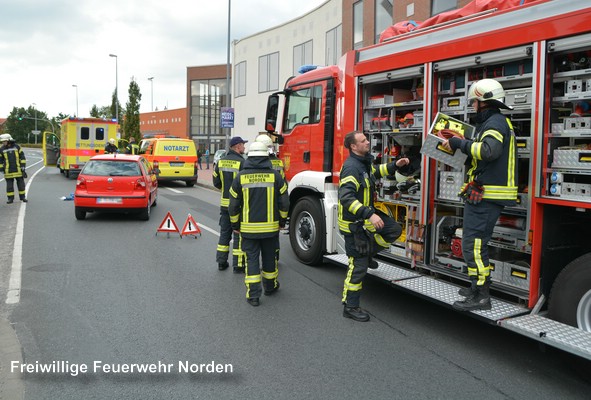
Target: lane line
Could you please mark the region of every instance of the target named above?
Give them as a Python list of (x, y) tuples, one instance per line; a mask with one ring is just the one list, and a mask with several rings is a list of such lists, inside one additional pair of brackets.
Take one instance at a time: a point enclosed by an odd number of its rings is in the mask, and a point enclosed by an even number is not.
[[(13, 252), (9, 285), (6, 300), (6, 304), (15, 304), (20, 302), (20, 296), (22, 277), (22, 257), (24, 228), (24, 221), (27, 203), (22, 203), (21, 201), (20, 205), (13, 248)], [(45, 168), (43, 165), (41, 168), (36, 171), (28, 181), (25, 188), (26, 193), (28, 193), (31, 184), (37, 174)]]
[(181, 191), (173, 188), (168, 187), (164, 188), (167, 189), (175, 193), (179, 194), (183, 194), (184, 192)]

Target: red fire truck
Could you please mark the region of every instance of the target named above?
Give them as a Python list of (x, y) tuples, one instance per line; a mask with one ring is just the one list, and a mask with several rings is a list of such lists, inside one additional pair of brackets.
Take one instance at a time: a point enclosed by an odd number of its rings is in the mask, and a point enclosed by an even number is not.
[(344, 134), (354, 130), (364, 131), (370, 139), (372, 152), (379, 162), (387, 162), (402, 154), (412, 154), (420, 160), (417, 173), (409, 179), (383, 179), (378, 186), (378, 206), (398, 220), (405, 230), (389, 250), (380, 253), (379, 268), (368, 272), (394, 286), (451, 308), (453, 301), (461, 299), (456, 290), (468, 281), (461, 248), (462, 204), (457, 196), (465, 172), (463, 166), (445, 164), (418, 152), (427, 140), (431, 122), (439, 112), (464, 123), (474, 114), (465, 98), (472, 82), (487, 77), (498, 79), (507, 91), (505, 101), (515, 109), (507, 112), (514, 125), (518, 143), (519, 205), (504, 210), (489, 246), (493, 267), (492, 278), (493, 310), (471, 312), (473, 316), (591, 360), (591, 106), (591, 6), (588, 0), (552, 1), (542, 0), (504, 11), (493, 10), (397, 36), (376, 45), (346, 53), (337, 65), (312, 69), (288, 80), (284, 90), (269, 97), (265, 125), (268, 132), (279, 136), (280, 150), (289, 184), (291, 204), (289, 229), (291, 244), (296, 255), (304, 264), (319, 264), (325, 261), (347, 264), (342, 236), (338, 232), (337, 213), (339, 170), (348, 153), (343, 147)]

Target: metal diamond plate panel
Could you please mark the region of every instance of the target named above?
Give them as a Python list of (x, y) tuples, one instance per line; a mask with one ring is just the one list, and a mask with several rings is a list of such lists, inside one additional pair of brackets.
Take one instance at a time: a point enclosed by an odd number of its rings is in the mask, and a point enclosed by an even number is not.
[(586, 358), (591, 360), (591, 332), (587, 332), (549, 319), (539, 315), (528, 315), (503, 321), (498, 324), (508, 329), (528, 336), (540, 341)]
[[(425, 296), (450, 305), (459, 300), (463, 300), (463, 297), (458, 294), (458, 286), (445, 282), (436, 280), (429, 277), (423, 276), (423, 277), (396, 282), (394, 284)], [(504, 301), (492, 298), (492, 310), (477, 310), (471, 312), (487, 319), (496, 321), (500, 319), (523, 314), (529, 311), (527, 309)]]
[[(379, 269), (369, 269), (368, 274), (372, 275), (391, 282), (403, 279), (418, 277), (421, 275), (408, 269), (401, 268), (378, 261)], [(337, 254), (333, 255), (328, 255), (323, 258), (328, 259), (333, 262), (339, 263), (346, 266), (348, 265), (348, 257), (344, 254)]]

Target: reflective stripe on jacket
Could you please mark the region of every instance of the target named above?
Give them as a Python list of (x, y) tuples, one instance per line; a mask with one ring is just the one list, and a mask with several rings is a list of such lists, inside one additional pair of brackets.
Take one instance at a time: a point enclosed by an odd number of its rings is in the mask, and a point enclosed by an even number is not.
[(219, 160), (218, 161), (215, 167), (212, 175), (213, 179), (213, 183), (215, 187), (221, 190), (221, 195), (220, 206), (227, 209), (229, 205), (229, 192), (233, 181), (238, 173), (242, 168), (245, 161), (242, 155), (233, 150), (230, 150), (227, 155)]

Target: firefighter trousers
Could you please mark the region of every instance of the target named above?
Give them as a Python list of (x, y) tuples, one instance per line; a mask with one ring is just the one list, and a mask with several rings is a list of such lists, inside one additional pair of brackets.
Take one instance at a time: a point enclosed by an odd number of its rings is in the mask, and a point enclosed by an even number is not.
[[(278, 284), (277, 278), (278, 276), (278, 259), (279, 237), (280, 236), (276, 235), (268, 238), (256, 239), (243, 238), (242, 249), (246, 256), (245, 282), (246, 288), (246, 298), (259, 298), (262, 292), (261, 283), (265, 291), (270, 291), (276, 288)], [(261, 262), (262, 260), (262, 272), (261, 269)], [(261, 260), (259, 261), (259, 255)]]
[(216, 258), (216, 263), (221, 264), (227, 262), (229, 257), (230, 242), (233, 238), (233, 249), (232, 253), (233, 257), (233, 268), (244, 268), (244, 254), (241, 248), (241, 236), (233, 231), (230, 221), (229, 213), (227, 208), (220, 208), (220, 215), (219, 223), (220, 227), (220, 235), (217, 247)]
[(355, 247), (355, 241), (353, 235), (344, 235), (345, 243), (345, 250), (348, 257), (348, 269), (344, 284), (342, 302), (348, 307), (359, 307), (363, 280), (367, 272), (371, 258), (381, 251), (389, 247), (402, 233), (402, 228), (394, 219), (378, 210), (378, 214), (384, 222), (384, 227), (376, 231), (372, 239), (373, 242), (371, 248), (374, 250), (369, 254), (363, 255), (358, 252)]
[(16, 180), (19, 196), (21, 200), (25, 199), (25, 181), (23, 177), (17, 177), (15, 178), (6, 178), (6, 184), (7, 196), (8, 200), (14, 200), (15, 195), (14, 190), (14, 181)]
[(465, 261), (468, 267), (468, 275), (472, 278), (477, 278), (477, 285), (482, 286), (485, 282), (490, 280), (490, 263), (488, 251), (488, 243), (492, 236), (495, 225), (504, 207), (494, 203), (485, 200), (475, 205), (467, 202), (464, 207), (462, 242), (462, 250)]

